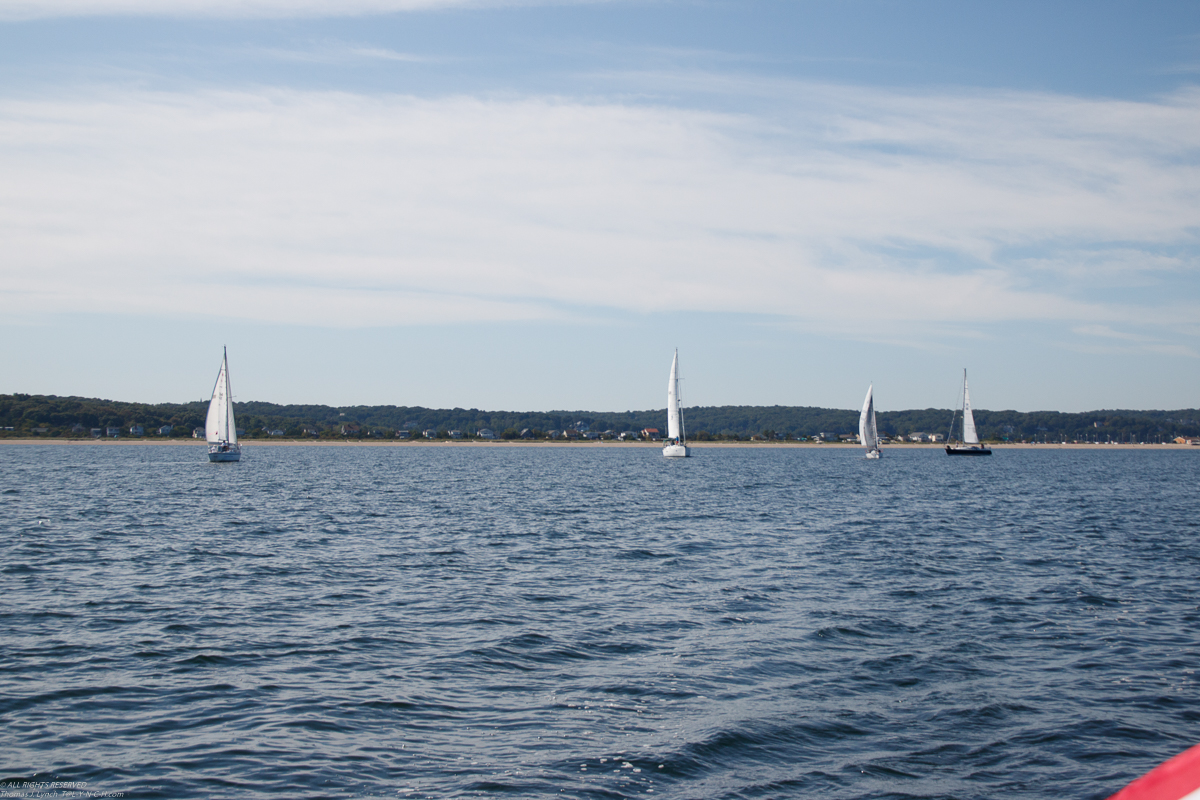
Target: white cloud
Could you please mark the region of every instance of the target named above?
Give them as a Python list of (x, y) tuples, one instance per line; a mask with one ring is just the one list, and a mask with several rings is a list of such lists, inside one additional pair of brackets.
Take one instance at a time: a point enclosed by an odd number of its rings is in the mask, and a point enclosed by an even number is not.
[[(335, 326), (558, 317), (577, 304), (652, 312), (657, 308), (762, 313), (862, 329), (864, 337), (908, 323), (1063, 319), (1080, 325), (1185, 324), (1196, 298), (1176, 291), (1156, 310), (1094, 294), (1077, 267), (1110, 247), (1116, 255), (1103, 261), (1103, 285), (1195, 286), (1195, 220), (1200, 218), (1195, 130), (1200, 130), (1200, 93), (1184, 93), (1158, 103), (1091, 101), (1040, 95), (893, 95), (844, 87), (800, 86), (779, 97), (800, 111), (771, 117), (542, 98), (418, 98), (287, 91), (255, 93), (113, 93), (100, 99), (0, 100), (1, 313), (108, 310), (213, 315)], [(1185, 249), (1191, 258), (1155, 254), (1162, 245)]]

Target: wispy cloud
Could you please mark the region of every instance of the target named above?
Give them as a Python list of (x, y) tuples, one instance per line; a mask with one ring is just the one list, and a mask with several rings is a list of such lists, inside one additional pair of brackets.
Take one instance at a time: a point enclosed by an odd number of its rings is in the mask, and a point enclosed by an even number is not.
[(38, 19), (59, 17), (130, 16), (204, 18), (294, 18), (341, 17), (458, 8), (510, 7), (536, 5), (566, 5), (605, 0), (5, 0), (0, 6), (0, 20)]
[(1200, 357), (1200, 353), (1195, 348), (1177, 341), (1165, 341), (1157, 337), (1136, 332), (1117, 330), (1107, 325), (1095, 324), (1074, 327), (1072, 332), (1089, 339), (1097, 339), (1107, 340), (1107, 344), (1097, 344), (1086, 341), (1068, 346), (1074, 349), (1086, 352), (1124, 354), (1151, 353), (1195, 359)]
[[(844, 87), (795, 85), (779, 95), (781, 103), (805, 100), (788, 114), (725, 113), (544, 98), (417, 98), (291, 91), (177, 93), (113, 92), (102, 99), (0, 100), (0, 239), (5, 240), (0, 308), (6, 314), (45, 310), (138, 310), (344, 326), (559, 317), (575, 304), (647, 312), (660, 308), (758, 313), (904, 338), (906, 326), (974, 321), (1061, 320), (1087, 331), (1132, 324), (1178, 330), (1194, 317), (1199, 171), (1194, 131), (1200, 129), (1200, 92), (1183, 93), (1149, 104), (1038, 95), (887, 94)], [(1159, 281), (1163, 299), (1151, 305), (1113, 295), (1113, 289)], [(1105, 252), (1101, 269), (1106, 293), (1095, 292), (1087, 276)]]
[(400, 52), (385, 48), (373, 47), (341, 42), (318, 42), (308, 46), (284, 48), (274, 47), (242, 48), (242, 54), (271, 60), (315, 64), (326, 64), (347, 63), (359, 61), (385, 61), (415, 63), (428, 63), (436, 60), (429, 57)]

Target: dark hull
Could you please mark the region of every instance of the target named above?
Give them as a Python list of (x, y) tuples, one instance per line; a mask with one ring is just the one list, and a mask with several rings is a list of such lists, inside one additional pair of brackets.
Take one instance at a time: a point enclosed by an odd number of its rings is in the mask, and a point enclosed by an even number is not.
[(992, 450), (980, 447), (957, 447), (948, 445), (945, 449), (947, 455), (960, 455), (971, 456), (992, 455)]

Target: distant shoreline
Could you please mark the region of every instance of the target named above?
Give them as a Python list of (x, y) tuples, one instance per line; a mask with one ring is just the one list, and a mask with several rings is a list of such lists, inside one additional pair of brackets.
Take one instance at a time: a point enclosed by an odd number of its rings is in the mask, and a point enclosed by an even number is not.
[[(242, 441), (243, 449), (262, 447), (449, 447), (600, 448), (611, 449), (634, 448), (662, 448), (662, 442), (575, 441), (519, 440), (379, 440), (345, 441), (290, 439), (255, 440)], [(182, 446), (207, 447), (204, 442), (189, 439), (129, 438), (71, 438), (22, 439), (0, 439), (0, 444), (26, 445), (85, 446)], [(1200, 451), (1200, 447), (1171, 443), (1158, 444), (1098, 443), (1006, 443), (987, 445), (993, 449), (1164, 449)], [(748, 448), (808, 448), (861, 449), (861, 445), (854, 443), (706, 441), (688, 443), (690, 447), (697, 449)], [(883, 445), (883, 449), (944, 449), (945, 443), (898, 443)]]

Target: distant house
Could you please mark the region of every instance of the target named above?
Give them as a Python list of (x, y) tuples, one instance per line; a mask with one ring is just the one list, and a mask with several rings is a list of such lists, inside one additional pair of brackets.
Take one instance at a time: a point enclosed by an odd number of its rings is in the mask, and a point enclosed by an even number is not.
[(661, 438), (661, 434), (658, 428), (646, 428), (641, 431), (641, 435), (643, 439), (652, 440), (657, 440)]
[(411, 431), (407, 429), (403, 429), (396, 431), (396, 437), (400, 439), (407, 439), (411, 438)]
[(597, 440), (601, 438), (601, 433), (597, 432), (587, 431), (583, 433), (583, 438), (590, 440)]
[(121, 430), (119, 427), (108, 427), (106, 430), (106, 435), (110, 437), (116, 438), (120, 436)]
[(1200, 445), (1200, 439), (1193, 438), (1177, 437), (1172, 441), (1177, 444), (1190, 445)]
[(627, 432), (622, 432), (617, 436), (618, 440), (625, 441), (633, 441), (638, 439), (638, 433), (631, 431), (625, 431)]
[(941, 442), (945, 440), (945, 435), (938, 433), (928, 435), (930, 436), (930, 441), (935, 442)]
[(171, 435), (173, 429), (173, 425), (164, 425), (159, 428), (157, 432), (159, 436), (167, 436)]
[(486, 428), (478, 431), (477, 436), (482, 439), (495, 440), (496, 436), (492, 430)]
[(40, 426), (32, 429), (33, 434), (44, 434), (49, 432), (49, 427)]
[(94, 438), (101, 438), (103, 435), (103, 429), (99, 428), (91, 428), (90, 431), (90, 435)]
[(304, 428), (301, 433), (304, 436), (316, 438), (320, 436), (320, 432), (318, 429), (310, 428)]
[(202, 439), (206, 437), (205, 429), (201, 427), (193, 428), (192, 435), (193, 438)]
[(274, 437), (283, 437), (285, 434), (283, 430), (275, 429), (277, 430), (270, 430), (268, 433), (269, 436)]
[(575, 430), (581, 433), (587, 433), (590, 429), (590, 424), (580, 421), (575, 424)]
[(554, 430), (550, 430), (547, 434), (549, 439), (555, 439), (560, 437), (562, 431)]
[(519, 437), (523, 439), (528, 439), (533, 438), (533, 434), (531, 430), (527, 428), (520, 430)]
[(139, 425), (134, 425), (130, 427), (130, 434), (133, 436), (144, 436), (144, 430), (143, 426)]
[(907, 440), (911, 442), (927, 442), (931, 441), (930, 437), (927, 433), (920, 432), (908, 434)]
[(448, 432), (451, 439), (462, 439), (463, 435), (462, 431), (458, 430), (452, 430)]
[(422, 435), (427, 439), (433, 439), (437, 438), (437, 431), (432, 429), (424, 430)]

